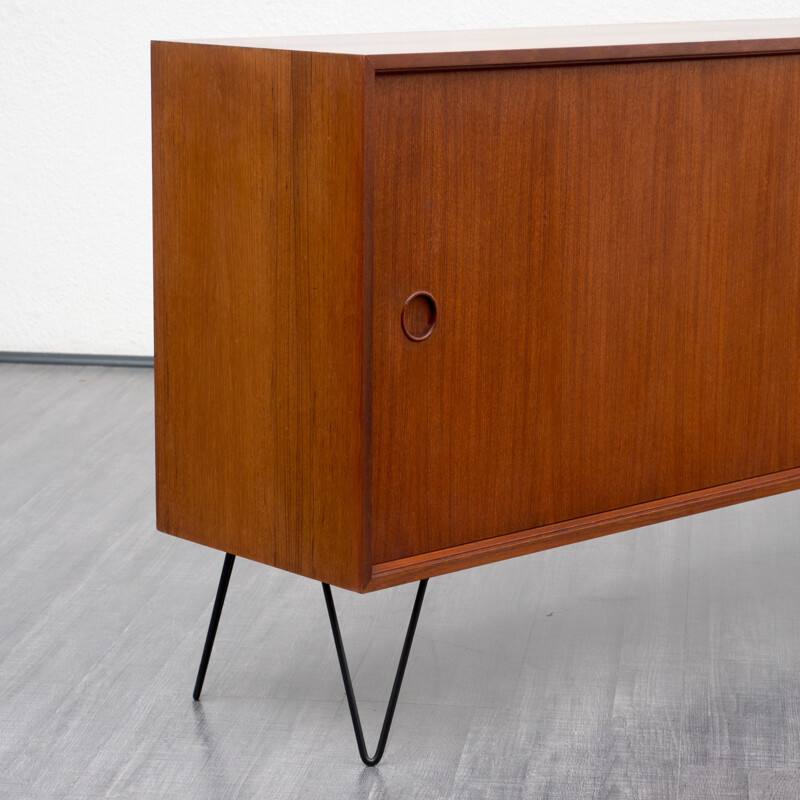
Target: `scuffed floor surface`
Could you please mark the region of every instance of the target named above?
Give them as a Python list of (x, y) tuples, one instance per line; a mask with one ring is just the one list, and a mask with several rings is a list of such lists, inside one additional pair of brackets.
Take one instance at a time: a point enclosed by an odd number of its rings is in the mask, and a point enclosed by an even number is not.
[[(209, 798), (346, 798), (770, 798), (800, 798), (800, 493), (787, 494), (431, 580), (385, 759), (377, 769), (364, 768), (358, 759), (320, 584), (237, 558), (201, 703), (192, 702), (191, 695), (223, 554), (155, 532), (154, 501), (152, 370), (0, 364), (0, 798)], [(364, 596), (333, 590), (370, 748), (374, 746), (414, 596), (412, 585)]]

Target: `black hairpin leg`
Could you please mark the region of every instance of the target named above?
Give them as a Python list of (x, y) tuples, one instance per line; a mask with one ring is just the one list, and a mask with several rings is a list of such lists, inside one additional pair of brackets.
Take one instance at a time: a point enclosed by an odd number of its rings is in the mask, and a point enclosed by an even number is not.
[(340, 666), (360, 757), (366, 766), (374, 766), (381, 760), (387, 743), (389, 732), (408, 660), (428, 580), (420, 581), (390, 698), (375, 754), (371, 758), (367, 752), (363, 732), (342, 640), (330, 586), (326, 582), (322, 584)]
[(220, 578), (216, 597), (212, 612), (204, 648), (193, 694), (194, 701), (199, 700), (215, 638), (228, 587), (235, 557), (232, 553), (226, 553)]
[[(367, 752), (363, 732), (334, 604), (330, 585), (323, 583), (323, 590), (354, 729), (360, 757), (366, 766), (374, 766), (380, 761), (384, 753), (420, 613), (428, 580), (424, 579), (419, 584), (408, 628), (402, 650), (389, 701), (375, 754), (371, 758)], [(193, 694), (194, 700), (199, 700), (205, 677), (229, 583), (235, 558), (234, 554), (226, 553)]]

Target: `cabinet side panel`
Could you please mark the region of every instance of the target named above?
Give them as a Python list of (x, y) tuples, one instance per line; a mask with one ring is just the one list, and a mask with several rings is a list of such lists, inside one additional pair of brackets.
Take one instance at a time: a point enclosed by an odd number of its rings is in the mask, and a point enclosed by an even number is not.
[[(373, 561), (381, 564), (800, 467), (800, 55), (743, 58), (387, 74), (376, 77), (373, 440)], [(416, 290), (430, 291), (438, 302), (438, 321), (430, 339), (414, 343), (402, 335), (399, 309)]]
[(152, 50), (157, 517), (159, 530), (347, 588), (361, 589), (364, 575), (362, 529), (362, 352), (363, 58), (188, 44), (154, 43)]

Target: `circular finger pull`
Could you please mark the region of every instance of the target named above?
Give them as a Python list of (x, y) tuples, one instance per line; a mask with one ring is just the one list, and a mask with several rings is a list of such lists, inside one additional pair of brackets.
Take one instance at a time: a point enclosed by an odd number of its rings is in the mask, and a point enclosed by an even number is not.
[(412, 341), (417, 342), (427, 339), (435, 329), (437, 318), (437, 302), (429, 292), (423, 291), (417, 291), (408, 297), (404, 304), (401, 315), (401, 324), (405, 336)]

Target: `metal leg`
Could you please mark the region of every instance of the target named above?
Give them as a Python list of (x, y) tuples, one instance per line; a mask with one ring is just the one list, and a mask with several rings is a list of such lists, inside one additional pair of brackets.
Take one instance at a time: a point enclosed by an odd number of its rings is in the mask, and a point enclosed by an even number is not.
[(203, 685), (219, 622), (227, 591), (235, 557), (232, 553), (226, 553), (210, 621), (204, 648), (193, 694), (194, 701), (199, 700)]
[(375, 766), (381, 759), (385, 749), (406, 666), (410, 652), (428, 580), (424, 578), (419, 585), (399, 663), (375, 754), (371, 758), (367, 752), (362, 728), (339, 626), (330, 586), (326, 582), (322, 584), (340, 666), (360, 757), (366, 766)]

